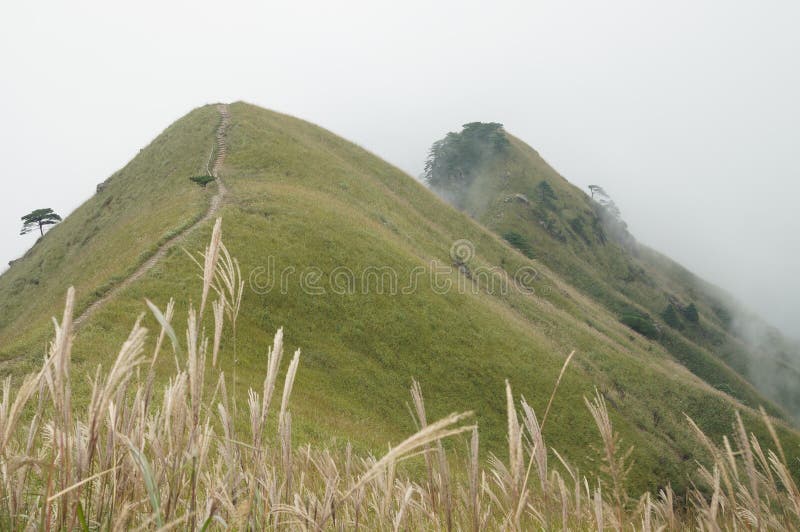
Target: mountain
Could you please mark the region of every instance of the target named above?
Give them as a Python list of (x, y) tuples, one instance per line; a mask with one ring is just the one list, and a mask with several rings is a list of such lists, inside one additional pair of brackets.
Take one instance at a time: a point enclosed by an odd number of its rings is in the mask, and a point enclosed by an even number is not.
[[(526, 255), (557, 272), (566, 281), (599, 304), (632, 329), (665, 348), (673, 358), (709, 384), (752, 406), (763, 401), (760, 394), (779, 406), (785, 416), (797, 419), (800, 411), (800, 349), (720, 289), (698, 277), (665, 256), (634, 240), (611, 196), (599, 185), (590, 186), (589, 194), (575, 187), (550, 167), (534, 149), (506, 132), (499, 123), (471, 123), (434, 144), (426, 168), (426, 179), (439, 195), (489, 228)], [(751, 385), (760, 393), (754, 394)]]
[[(549, 445), (583, 468), (596, 463), (596, 429), (582, 399), (600, 391), (609, 403), (615, 428), (633, 452), (632, 486), (655, 488), (669, 482), (680, 491), (703, 451), (686, 422), (685, 413), (715, 439), (729, 433), (738, 409), (759, 438), (770, 438), (753, 408), (763, 404), (775, 418), (790, 459), (798, 456), (798, 436), (783, 411), (687, 331), (650, 339), (621, 322), (617, 304), (653, 317), (660, 308), (641, 305), (637, 291), (653, 282), (670, 286), (682, 313), (694, 301), (700, 318), (685, 327), (722, 332), (706, 301), (678, 290), (686, 273), (648, 249), (640, 249), (637, 260), (594, 241), (592, 204), (519, 141), (502, 132), (503, 166), (493, 159), (471, 185), (460, 206), (474, 217), (448, 205), (416, 180), (359, 147), (313, 124), (243, 103), (198, 108), (169, 127), (127, 165), (100, 185), (97, 194), (44, 236), (0, 278), (0, 358), (4, 372), (14, 375), (38, 366), (50, 331), (49, 316), (58, 313), (68, 285), (76, 286), (80, 327), (74, 349), (75, 374), (93, 375), (96, 364), (109, 365), (137, 315), (146, 312), (145, 297), (164, 309), (172, 296), (179, 302), (200, 301), (195, 289), (198, 269), (184, 251), (202, 251), (217, 215), (223, 219), (223, 240), (240, 264), (246, 285), (234, 343), (223, 344), (220, 365), (229, 378), (235, 376), (237, 396), (245, 402), (247, 387), (260, 388), (265, 370), (265, 351), (278, 327), (285, 326), (287, 346), (304, 350), (292, 398), (296, 442), (313, 441), (339, 448), (348, 439), (361, 449), (378, 450), (405, 437), (414, 427), (405, 405), (412, 377), (420, 381), (432, 419), (454, 411), (475, 410), (484, 449), (502, 455), (506, 446), (505, 380), (542, 413), (568, 354), (576, 351), (555, 398), (544, 433)], [(537, 189), (524, 188), (539, 171), (548, 173), (555, 198), (584, 219), (586, 238), (573, 243), (572, 225), (541, 226), (532, 209)], [(638, 279), (628, 293), (616, 288), (627, 275)], [(219, 177), (203, 187), (189, 179), (208, 175)], [(175, 363), (168, 356), (158, 362), (164, 376)], [(175, 323), (185, 320), (188, 306), (178, 303)], [(655, 274), (634, 267), (664, 261)], [(152, 331), (158, 326), (148, 313), (143, 319)], [(673, 345), (687, 346), (685, 359)]]

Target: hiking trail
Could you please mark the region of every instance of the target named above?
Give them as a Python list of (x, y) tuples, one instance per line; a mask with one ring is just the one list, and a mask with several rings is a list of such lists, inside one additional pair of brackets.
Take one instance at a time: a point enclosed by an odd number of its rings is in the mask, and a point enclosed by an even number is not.
[(228, 106), (220, 103), (217, 107), (220, 117), (220, 121), (215, 134), (215, 142), (206, 167), (210, 175), (214, 177), (217, 185), (217, 191), (211, 199), (206, 213), (198, 220), (160, 246), (153, 255), (144, 262), (130, 275), (115, 286), (99, 299), (95, 301), (79, 316), (74, 321), (74, 327), (78, 328), (95, 312), (106, 303), (142, 277), (164, 258), (169, 250), (199, 226), (213, 218), (219, 210), (226, 194), (227, 189), (221, 177), (220, 173), (227, 154), (227, 132), (230, 125), (230, 116)]

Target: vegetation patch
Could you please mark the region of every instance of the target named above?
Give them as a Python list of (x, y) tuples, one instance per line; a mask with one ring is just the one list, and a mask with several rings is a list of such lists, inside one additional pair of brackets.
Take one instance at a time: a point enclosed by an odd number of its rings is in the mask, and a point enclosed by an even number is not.
[(510, 244), (526, 256), (530, 258), (534, 258), (534, 253), (533, 249), (527, 240), (521, 234), (511, 231), (510, 231), (503, 234), (503, 238)]
[(487, 160), (497, 154), (501, 153), (508, 148), (509, 143), (500, 123), (490, 123), (473, 122), (464, 125), (461, 132), (450, 132), (441, 140), (434, 143), (431, 147), (424, 171), (424, 179), (431, 187), (443, 190), (456, 190), (468, 188), (480, 170), (485, 167)]
[(537, 186), (537, 196), (540, 203), (546, 208), (552, 210), (556, 209), (557, 196), (552, 186), (548, 182), (543, 180)]
[(621, 315), (620, 322), (646, 337), (653, 339), (657, 339), (660, 335), (660, 331), (649, 315), (635, 310), (628, 310)]
[(699, 323), (699, 314), (696, 305), (692, 302), (687, 306), (682, 309), (682, 313), (686, 320), (690, 322), (695, 324)]
[(190, 182), (191, 181), (199, 185), (204, 188), (211, 182), (215, 181), (214, 177), (210, 175), (201, 175), (199, 176), (195, 176), (190, 178)]
[(679, 313), (676, 309), (674, 304), (670, 302), (662, 313), (661, 316), (667, 325), (676, 329), (682, 329), (684, 325), (681, 320)]

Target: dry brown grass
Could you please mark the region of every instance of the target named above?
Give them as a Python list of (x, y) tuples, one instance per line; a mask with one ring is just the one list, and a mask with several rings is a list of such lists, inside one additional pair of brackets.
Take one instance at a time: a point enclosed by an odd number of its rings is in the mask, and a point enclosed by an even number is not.
[[(233, 330), (242, 296), (241, 273), (223, 245), (218, 221), (210, 245), (201, 256), (202, 286), (199, 311), (189, 311), (184, 342), (180, 342), (172, 321), (175, 306), (172, 300), (164, 311), (147, 302), (161, 329), (149, 355), (146, 331), (138, 318), (109, 371), (98, 368), (91, 382), (91, 397), (85, 409), (73, 406), (71, 373), (74, 291), (68, 292), (64, 313), (41, 369), (12, 388), (11, 379), (4, 380), (0, 408), (0, 529), (144, 529), (461, 530), (598, 529), (675, 530), (687, 528), (796, 530), (800, 525), (800, 493), (768, 415), (762, 415), (773, 438), (774, 449), (764, 449), (739, 419), (731, 437), (715, 444), (689, 419), (711, 459), (698, 465), (696, 485), (680, 508), (671, 489), (632, 497), (625, 488), (629, 457), (613, 428), (604, 397), (599, 393), (585, 401), (600, 433), (602, 468), (591, 474), (582, 474), (544, 440), (547, 411), (541, 421), (523, 397), (518, 402), (507, 382), (508, 455), (481, 462), (478, 427), (468, 423), (469, 413), (457, 413), (429, 423), (420, 384), (412, 384), (410, 409), (419, 430), (379, 458), (342, 453), (293, 445), (290, 397), (302, 355), (297, 350), (285, 369), (279, 406), (272, 408), (283, 363), (283, 330), (278, 330), (266, 357), (263, 389), (248, 392), (246, 424), (236, 425), (237, 409), (225, 375), (215, 370), (223, 333)], [(168, 337), (178, 366), (156, 398), (154, 367)], [(442, 443), (445, 438), (466, 439), (466, 458), (450, 455)], [(209, 298), (214, 296), (212, 337), (201, 327)], [(420, 476), (401, 466), (408, 459), (425, 465)], [(555, 384), (550, 406), (571, 355)]]

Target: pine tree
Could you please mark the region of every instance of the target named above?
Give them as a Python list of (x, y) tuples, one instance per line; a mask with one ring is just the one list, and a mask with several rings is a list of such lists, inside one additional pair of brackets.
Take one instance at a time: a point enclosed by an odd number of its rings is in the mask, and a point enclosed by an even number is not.
[(50, 208), (44, 208), (42, 209), (37, 209), (26, 215), (20, 218), (23, 222), (23, 226), (19, 235), (24, 235), (32, 231), (38, 227), (41, 236), (43, 236), (43, 227), (49, 225), (55, 225), (63, 219)]

